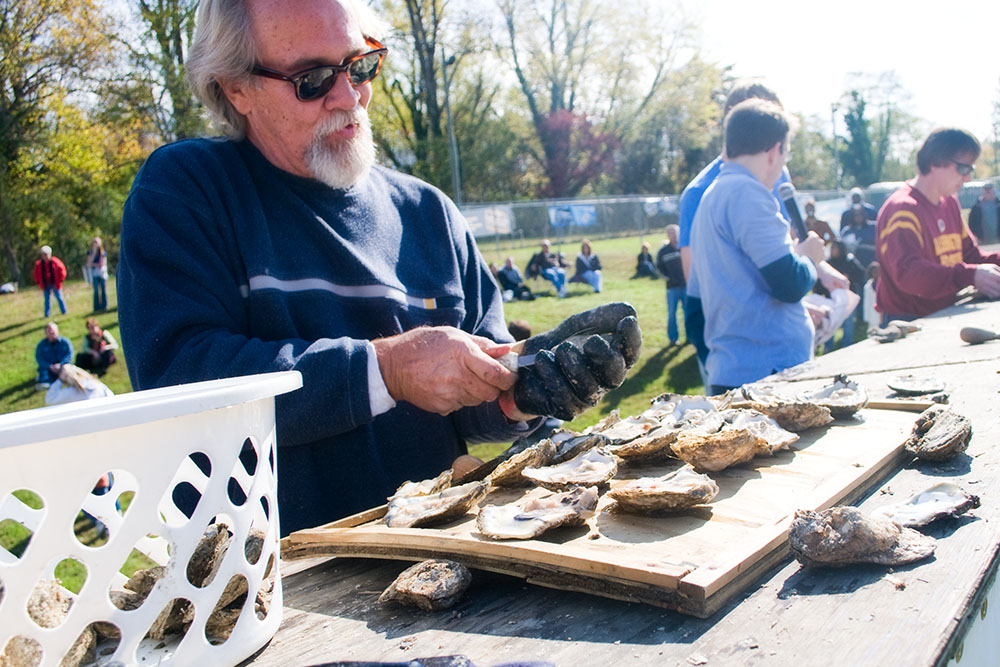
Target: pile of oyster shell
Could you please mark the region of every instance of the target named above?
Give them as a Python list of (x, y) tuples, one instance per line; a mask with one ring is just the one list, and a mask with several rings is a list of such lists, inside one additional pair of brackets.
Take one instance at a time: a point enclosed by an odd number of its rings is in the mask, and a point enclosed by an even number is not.
[[(641, 513), (671, 513), (710, 503), (720, 489), (706, 473), (745, 463), (757, 456), (769, 456), (799, 440), (798, 431), (826, 425), (834, 419), (850, 416), (867, 404), (867, 395), (858, 385), (839, 375), (830, 386), (796, 397), (782, 396), (766, 385), (748, 385), (720, 397), (664, 394), (653, 399), (648, 409), (637, 415), (622, 419), (616, 411), (581, 433), (562, 430), (532, 445), (520, 440), (499, 457), (499, 464), (484, 467), (479, 479), (452, 487), (450, 470), (432, 480), (405, 483), (389, 500), (384, 521), (388, 527), (411, 528), (439, 525), (454, 520), (478, 507), (477, 528), (488, 539), (532, 539), (555, 527), (581, 525), (593, 514), (603, 492), (615, 501), (614, 511)], [(685, 465), (663, 476), (616, 479), (619, 468), (660, 464), (678, 460)], [(513, 503), (479, 506), (493, 490), (504, 487), (538, 487), (553, 492), (526, 494)]]

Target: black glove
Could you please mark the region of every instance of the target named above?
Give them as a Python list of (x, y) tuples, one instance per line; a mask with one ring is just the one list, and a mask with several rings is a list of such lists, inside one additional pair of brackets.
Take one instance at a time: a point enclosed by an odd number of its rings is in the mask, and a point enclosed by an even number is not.
[(634, 308), (629, 303), (617, 302), (604, 305), (569, 317), (555, 328), (525, 341), (521, 355), (534, 354), (534, 365), (519, 368), (519, 377), (513, 389), (514, 404), (521, 412), (538, 415), (551, 415), (564, 420), (571, 420), (589, 407), (593, 407), (606, 392), (621, 385), (628, 369), (632, 367), (639, 355), (642, 339)]

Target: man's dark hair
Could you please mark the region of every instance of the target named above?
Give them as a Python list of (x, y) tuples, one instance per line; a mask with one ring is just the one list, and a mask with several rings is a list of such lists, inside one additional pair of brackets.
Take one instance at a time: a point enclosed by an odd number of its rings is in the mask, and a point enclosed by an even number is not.
[(933, 166), (946, 166), (958, 155), (971, 155), (973, 163), (979, 157), (981, 150), (979, 142), (974, 135), (962, 129), (956, 128), (938, 128), (931, 132), (917, 153), (917, 165), (921, 174), (928, 174)]
[(749, 99), (735, 106), (726, 118), (724, 126), (725, 142), (725, 153), (728, 158), (757, 154), (771, 149), (776, 143), (785, 141), (790, 129), (789, 119), (780, 106), (772, 102), (760, 99)]
[(777, 95), (773, 90), (761, 83), (751, 80), (737, 82), (728, 95), (723, 110), (723, 119), (727, 116), (734, 106), (748, 99), (761, 99), (770, 101), (781, 107), (781, 103)]

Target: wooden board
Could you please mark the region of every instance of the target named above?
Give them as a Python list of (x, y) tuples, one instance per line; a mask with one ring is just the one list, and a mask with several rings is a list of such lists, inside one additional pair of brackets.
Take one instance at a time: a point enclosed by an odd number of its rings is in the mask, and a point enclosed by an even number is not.
[[(295, 532), (284, 541), (283, 555), (340, 555), (417, 560), (434, 557), (454, 558), (477, 568), (523, 577), (531, 582), (562, 589), (587, 592), (630, 601), (641, 601), (706, 618), (762, 571), (784, 557), (789, 524), (795, 509), (822, 509), (858, 497), (900, 463), (903, 443), (916, 417), (912, 412), (866, 409), (858, 419), (838, 421), (828, 427), (807, 432), (791, 448), (772, 457), (756, 458), (751, 464), (711, 474), (721, 491), (709, 506), (670, 517), (637, 516), (607, 511), (613, 501), (604, 496), (586, 527), (558, 529), (531, 541), (492, 541), (478, 534), (473, 513), (437, 529), (390, 529), (381, 522), (383, 507), (314, 529)], [(537, 488), (519, 490), (497, 489), (483, 503), (502, 504), (549, 492)], [(661, 474), (679, 466), (621, 468), (617, 480)]]

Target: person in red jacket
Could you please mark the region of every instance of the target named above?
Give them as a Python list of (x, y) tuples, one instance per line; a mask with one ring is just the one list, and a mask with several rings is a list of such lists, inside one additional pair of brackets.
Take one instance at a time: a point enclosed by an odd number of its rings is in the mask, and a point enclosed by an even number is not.
[(61, 260), (53, 256), (51, 246), (45, 245), (40, 248), (40, 259), (36, 261), (33, 274), (35, 281), (44, 292), (44, 315), (47, 319), (50, 315), (50, 296), (54, 293), (62, 315), (67, 313), (62, 291), (62, 284), (66, 278), (67, 272), (65, 265)]
[(964, 223), (956, 193), (969, 180), (980, 152), (979, 141), (967, 131), (955, 128), (939, 128), (929, 135), (917, 153), (918, 176), (891, 195), (879, 212), (876, 236), (876, 252), (881, 274), (876, 288), (877, 308), (885, 322), (896, 319), (910, 320), (928, 315), (953, 304), (958, 291), (971, 284), (990, 298), (1000, 297), (1000, 253), (983, 253)]

